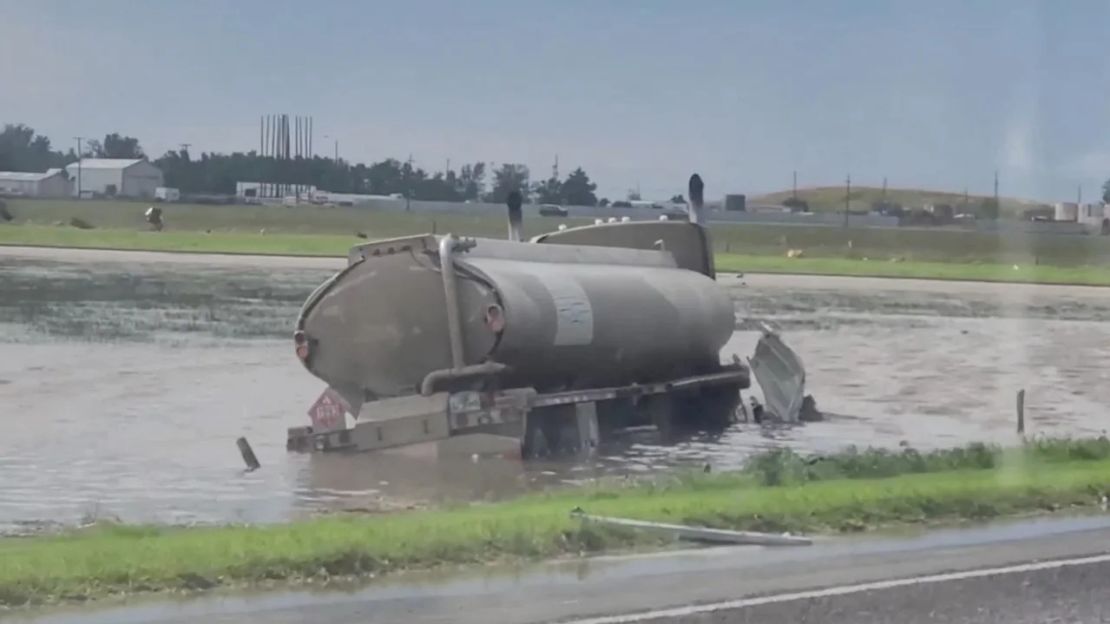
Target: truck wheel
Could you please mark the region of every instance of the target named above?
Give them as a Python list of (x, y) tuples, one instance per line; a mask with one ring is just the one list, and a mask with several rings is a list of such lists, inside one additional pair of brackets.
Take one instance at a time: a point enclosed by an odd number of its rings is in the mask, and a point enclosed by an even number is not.
[(545, 457), (551, 454), (550, 445), (540, 418), (538, 414), (539, 410), (526, 414), (525, 419), (525, 425), (521, 442), (521, 456), (525, 459), (533, 459)]
[(666, 395), (655, 395), (642, 399), (640, 405), (658, 431), (661, 443), (674, 442), (680, 432), (679, 417), (680, 402), (673, 397)]
[(738, 389), (734, 387), (724, 386), (704, 389), (694, 401), (693, 416), (692, 422), (700, 429), (712, 432), (719, 432), (734, 424), (738, 421), (737, 411), (740, 404), (740, 394)]

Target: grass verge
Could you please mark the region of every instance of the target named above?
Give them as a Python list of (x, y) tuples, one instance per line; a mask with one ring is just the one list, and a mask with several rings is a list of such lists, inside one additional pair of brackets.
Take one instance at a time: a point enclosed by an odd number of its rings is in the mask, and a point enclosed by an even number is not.
[(194, 589), (277, 580), (292, 582), (367, 575), (446, 564), (468, 564), (515, 558), (537, 558), (661, 544), (659, 539), (623, 530), (607, 530), (577, 523), (567, 513), (578, 505), (591, 513), (737, 529), (806, 532), (858, 531), (886, 525), (960, 519), (985, 519), (1017, 513), (1095, 505), (1110, 487), (1110, 441), (1101, 440), (1045, 441), (1012, 451), (979, 445), (937, 453), (852, 451), (821, 458), (802, 457), (784, 450), (759, 457), (740, 473), (670, 477), (663, 481), (623, 487), (596, 487), (531, 496), (509, 502), (367, 517), (331, 517), (284, 525), (175, 529), (143, 526), (103, 525), (65, 535), (0, 539), (0, 605), (18, 605), (92, 598), (139, 591)]
[[(0, 227), (0, 245), (23, 245), (80, 248), (208, 253), (325, 256), (345, 256), (349, 248), (361, 240), (353, 236), (329, 234), (219, 232), (169, 231), (158, 233), (134, 230), (98, 229), (92, 230), (36, 225)], [(1110, 285), (1110, 271), (1100, 266), (1059, 266), (1024, 264), (1017, 265), (979, 262), (946, 262), (911, 260), (899, 262), (853, 258), (820, 257), (786, 258), (776, 249), (767, 248), (752, 254), (717, 253), (716, 260), (718, 270), (732, 272), (859, 276), (1103, 286)], [(373, 234), (381, 237), (399, 235), (393, 228)]]

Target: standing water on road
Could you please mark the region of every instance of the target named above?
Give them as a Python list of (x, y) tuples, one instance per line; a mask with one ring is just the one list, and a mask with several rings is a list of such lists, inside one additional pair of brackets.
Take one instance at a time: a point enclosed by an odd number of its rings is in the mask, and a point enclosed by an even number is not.
[[(722, 435), (662, 447), (648, 434), (630, 434), (588, 464), (537, 464), (458, 453), (453, 460), (422, 447), (373, 454), (317, 456), (285, 453), (285, 429), (308, 422), (305, 411), (323, 388), (295, 359), (289, 337), (298, 309), (311, 290), (344, 263), (340, 260), (60, 251), (0, 250), (0, 445), (0, 532), (30, 530), (48, 522), (74, 523), (91, 516), (174, 523), (276, 521), (330, 509), (383, 510), (447, 499), (482, 499), (605, 475), (643, 473), (680, 465), (738, 466), (752, 451), (783, 444), (810, 451), (832, 450), (851, 444), (896, 446), (904, 440), (921, 449), (977, 441), (1013, 442), (1014, 394), (1026, 387), (1029, 432), (1061, 435), (1098, 433), (1107, 427), (1102, 406), (1110, 401), (1110, 356), (1101, 347), (1110, 337), (1110, 298), (1100, 289), (780, 276), (720, 277), (737, 302), (737, 331), (725, 354), (751, 355), (760, 321), (775, 324), (806, 364), (808, 387), (828, 420), (785, 429), (739, 424)], [(264, 468), (245, 474), (233, 440), (248, 436)]]

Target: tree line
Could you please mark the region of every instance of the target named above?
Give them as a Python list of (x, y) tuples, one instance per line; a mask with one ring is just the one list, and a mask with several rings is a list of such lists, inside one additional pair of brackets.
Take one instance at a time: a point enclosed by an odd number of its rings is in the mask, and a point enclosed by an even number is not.
[[(415, 200), (504, 202), (510, 191), (519, 190), (534, 202), (574, 205), (595, 205), (600, 202), (595, 193), (597, 186), (580, 166), (562, 179), (553, 176), (533, 183), (528, 167), (522, 164), (506, 163), (496, 167), (492, 163), (478, 162), (464, 164), (457, 169), (431, 172), (406, 161), (389, 158), (369, 165), (316, 156), (283, 160), (260, 155), (255, 151), (229, 153), (203, 152), (195, 156), (185, 149), (171, 150), (151, 161), (163, 171), (166, 186), (177, 188), (184, 194), (235, 194), (237, 182), (258, 182), (314, 186), (319, 189), (340, 193), (387, 195), (398, 194)], [(24, 124), (5, 124), (0, 134), (0, 171), (42, 172), (50, 168), (61, 168), (79, 159), (74, 146), (64, 150), (55, 149), (50, 139)], [(102, 139), (89, 139), (81, 145), (82, 158), (148, 158), (137, 138), (111, 132)]]

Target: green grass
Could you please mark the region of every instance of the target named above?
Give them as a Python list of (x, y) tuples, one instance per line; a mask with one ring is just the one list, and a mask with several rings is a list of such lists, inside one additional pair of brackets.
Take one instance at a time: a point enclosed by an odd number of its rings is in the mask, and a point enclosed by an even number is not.
[[(942, 228), (846, 228), (811, 226), (713, 224), (710, 229), (721, 269), (746, 271), (1016, 281), (1106, 285), (1110, 269), (1110, 237), (1009, 232), (1005, 234)], [(0, 244), (182, 251), (322, 255), (344, 256), (359, 232), (371, 239), (430, 232), (503, 238), (506, 225), (501, 217), (468, 215), (463, 204), (458, 214), (436, 215), (395, 213), (348, 207), (165, 205), (166, 232), (148, 232), (141, 215), (147, 204), (136, 202), (9, 200), (9, 209), (15, 220), (0, 227)], [(528, 236), (554, 229), (560, 223), (579, 225), (587, 220), (531, 218), (524, 223)], [(86, 231), (62, 225), (77, 216), (95, 227)], [(789, 249), (803, 250), (802, 259), (786, 259)]]
[(1110, 286), (1110, 267), (1094, 266), (1064, 267), (1040, 265), (1016, 265), (990, 264), (966, 264), (918, 261), (896, 262), (877, 260), (830, 258), (789, 258), (774, 256), (759, 256), (728, 254), (718, 254), (716, 260), (717, 270), (723, 272), (801, 274), (954, 280), (1102, 286)]
[[(361, 242), (357, 237), (320, 234), (267, 234), (232, 232), (199, 233), (188, 231), (167, 231), (159, 233), (134, 230), (82, 230), (71, 227), (29, 226), (0, 227), (0, 245), (32, 245), (57, 247), (188, 252), (329, 256), (344, 256), (351, 245)], [(877, 259), (817, 257), (790, 258), (777, 254), (754, 255), (750, 254), (717, 253), (716, 266), (722, 272), (804, 274), (967, 280), (1105, 286), (1110, 284), (1110, 266), (1059, 266), (1019, 264), (1017, 269), (1008, 264), (923, 261), (893, 261)]]
[[(14, 605), (100, 597), (116, 593), (209, 587), (269, 581), (312, 581), (450, 564), (473, 564), (506, 559), (527, 559), (661, 545), (660, 539), (624, 530), (605, 530), (570, 519), (568, 512), (579, 505), (589, 513), (740, 529), (803, 532), (845, 532), (896, 524), (988, 518), (1095, 504), (1110, 486), (1110, 442), (1102, 441), (1052, 441), (1008, 451), (982, 446), (930, 454), (859, 451), (817, 459), (779, 453), (753, 462), (745, 472), (719, 475), (689, 475), (621, 488), (595, 487), (531, 496), (510, 502), (366, 517), (330, 517), (285, 525), (178, 529), (106, 524), (66, 535), (0, 539), (0, 604)], [(767, 478), (773, 471), (794, 476), (774, 481)]]
[[(960, 193), (922, 189), (896, 188), (888, 188), (885, 194), (886, 201), (898, 203), (908, 208), (920, 208), (927, 204), (948, 204), (962, 212), (965, 200), (964, 195)], [(797, 196), (801, 199), (806, 200), (812, 210), (826, 212), (839, 212), (844, 210), (845, 186), (830, 186), (798, 189)], [(851, 190), (850, 210), (869, 210), (874, 202), (884, 198), (882, 187), (853, 186)], [(1003, 215), (1020, 216), (1026, 209), (1037, 208), (1051, 208), (1051, 205), (1034, 201), (1003, 197), (1000, 200), (1000, 209)], [(793, 191), (785, 190), (749, 198), (749, 204), (778, 204), (792, 196)], [(987, 196), (969, 195), (966, 202), (971, 206), (978, 206)]]

